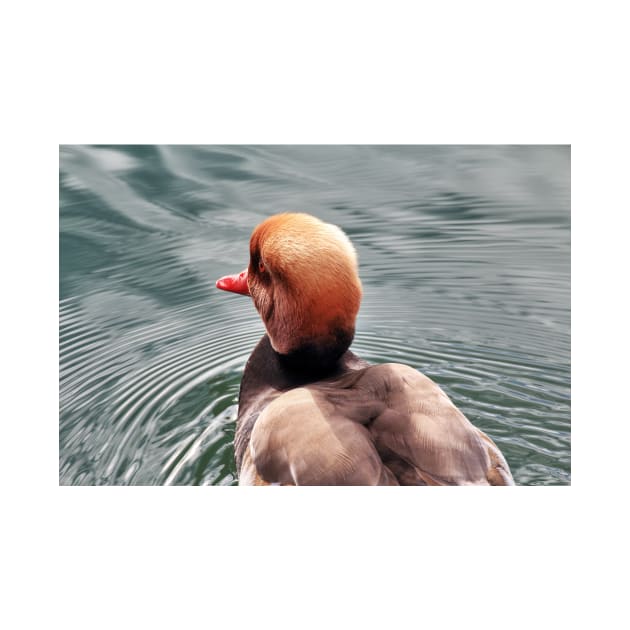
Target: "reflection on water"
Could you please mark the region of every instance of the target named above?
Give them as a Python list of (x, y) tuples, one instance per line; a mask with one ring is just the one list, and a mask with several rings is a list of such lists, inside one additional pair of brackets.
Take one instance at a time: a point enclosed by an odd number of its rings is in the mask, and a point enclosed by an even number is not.
[(60, 484), (233, 484), (235, 479), (232, 445), (239, 383), (244, 363), (264, 329), (249, 299), (215, 290), (214, 279), (246, 266), (250, 231), (268, 215), (282, 211), (305, 211), (341, 226), (357, 247), (364, 293), (353, 350), (372, 362), (396, 361), (410, 364), (437, 381), (471, 420), (494, 439), (505, 454), (518, 484), (570, 484), (570, 153), (568, 147), (540, 146), (419, 146), (117, 146), (109, 147), (61, 146), (60, 157)]

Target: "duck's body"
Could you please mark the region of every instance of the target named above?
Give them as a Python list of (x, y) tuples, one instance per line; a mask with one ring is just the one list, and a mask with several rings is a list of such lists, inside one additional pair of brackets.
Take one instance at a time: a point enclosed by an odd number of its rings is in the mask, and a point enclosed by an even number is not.
[[(273, 217), (259, 226), (252, 235), (250, 265), (246, 273), (222, 279), (216, 285), (224, 289), (252, 295), (268, 331), (256, 347), (246, 366), (240, 390), (235, 446), (240, 485), (512, 485), (510, 470), (498, 447), (482, 432), (473, 426), (433, 381), (409, 366), (392, 363), (372, 366), (349, 351), (361, 291), (352, 250), (344, 234), (308, 215), (292, 214)], [(297, 274), (290, 273), (301, 264), (300, 247), (309, 246), (312, 265), (318, 250), (318, 238), (328, 246), (328, 239), (340, 241), (336, 260), (325, 256), (317, 266), (326, 281), (333, 267), (336, 274), (329, 283), (319, 280), (318, 296), (311, 296), (308, 265)], [(277, 261), (288, 248), (286, 260)]]

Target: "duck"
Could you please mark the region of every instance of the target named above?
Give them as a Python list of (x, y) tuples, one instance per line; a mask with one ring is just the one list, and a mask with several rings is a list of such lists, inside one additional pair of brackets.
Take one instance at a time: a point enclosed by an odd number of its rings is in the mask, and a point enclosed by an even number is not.
[(307, 213), (291, 212), (271, 215), (254, 228), (249, 241), (249, 265), (239, 273), (221, 277), (215, 282), (218, 289), (250, 297), (262, 320), (266, 331), (246, 362), (240, 386), (234, 448), (239, 485), (514, 485), (508, 462), (494, 442), (463, 415), (437, 383), (411, 366), (395, 363), (370, 364), (350, 351), (362, 295), (356, 250), (342, 229)]

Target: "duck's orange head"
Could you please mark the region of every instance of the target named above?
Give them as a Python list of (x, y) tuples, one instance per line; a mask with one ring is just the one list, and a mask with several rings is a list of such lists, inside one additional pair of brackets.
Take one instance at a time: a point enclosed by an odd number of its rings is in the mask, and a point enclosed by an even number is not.
[(255, 228), (250, 239), (250, 260), (248, 268), (239, 274), (220, 278), (216, 284), (218, 288), (251, 296), (265, 326), (273, 348), (282, 355), (299, 356), (307, 360), (327, 363), (335, 360), (346, 351), (352, 341), (362, 293), (361, 284), (358, 275), (356, 251), (342, 229), (307, 214), (297, 213), (273, 215)]

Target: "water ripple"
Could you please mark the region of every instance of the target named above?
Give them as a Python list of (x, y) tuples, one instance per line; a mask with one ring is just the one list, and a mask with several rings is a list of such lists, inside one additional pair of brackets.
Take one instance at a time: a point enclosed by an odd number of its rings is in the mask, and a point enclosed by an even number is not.
[[(97, 463), (102, 472), (99, 478), (91, 478), (90, 483), (176, 482), (184, 466), (194, 467), (193, 451), (200, 458), (204, 451), (199, 447), (212, 437), (204, 428), (196, 438), (195, 446), (166, 477), (162, 458), (156, 458), (155, 448), (166, 449), (163, 459), (173, 458), (173, 444), (178, 448), (212, 416), (222, 413), (221, 427), (234, 421), (240, 374), (249, 353), (261, 334), (261, 327), (248, 300), (235, 301), (229, 310), (212, 319), (202, 305), (177, 311), (160, 323), (128, 330), (121, 334), (103, 333), (86, 319), (81, 324), (81, 303), (67, 300), (60, 305), (60, 404), (64, 411), (59, 429), (62, 448), (71, 450), (74, 456), (61, 471), (61, 483), (86, 483), (85, 469)], [(209, 383), (229, 387), (230, 393), (220, 396), (175, 431), (163, 433), (171, 415), (182, 413), (181, 401), (208, 396)], [(235, 472), (229, 465), (224, 476), (213, 481), (232, 482)], [(215, 418), (211, 426), (218, 426)], [(145, 456), (150, 449), (152, 457)]]

